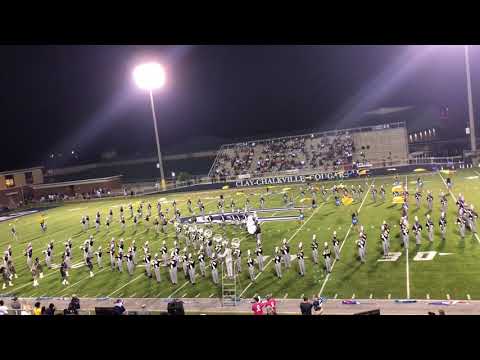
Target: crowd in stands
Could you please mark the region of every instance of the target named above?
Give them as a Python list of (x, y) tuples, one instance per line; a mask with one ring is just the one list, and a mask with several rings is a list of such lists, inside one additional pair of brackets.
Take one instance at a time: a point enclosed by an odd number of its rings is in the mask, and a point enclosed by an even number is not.
[(353, 138), (347, 134), (328, 135), (316, 134), (302, 136), (236, 144), (226, 148), (219, 154), (214, 165), (214, 176), (223, 177), (236, 176), (246, 174), (257, 176), (271, 172), (294, 170), (317, 169), (325, 171), (335, 171), (346, 165), (352, 165), (354, 149)]

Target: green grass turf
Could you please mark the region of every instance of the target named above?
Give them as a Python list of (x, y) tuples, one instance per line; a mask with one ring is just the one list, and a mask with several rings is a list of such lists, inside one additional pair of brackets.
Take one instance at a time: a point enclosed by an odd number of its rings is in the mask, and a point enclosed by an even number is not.
[[(414, 207), (415, 179), (420, 175), (424, 181), (424, 194), (428, 188), (434, 193), (434, 209), (431, 215), (435, 223), (436, 233), (433, 245), (428, 244), (425, 229), (422, 244), (417, 250), (411, 233), (408, 260), (408, 287), (407, 282), (407, 257), (400, 245), (399, 231), (400, 205), (393, 205), (390, 191), (394, 176), (343, 181), (347, 186), (374, 182), (377, 188), (383, 183), (387, 191), (387, 201), (373, 203), (370, 194), (348, 206), (335, 207), (332, 195), (326, 203), (318, 195), (318, 208), (305, 210), (305, 221), (269, 222), (262, 225), (262, 235), (267, 266), (264, 272), (259, 274), (256, 282), (251, 285), (246, 268), (246, 251), (255, 249), (255, 238), (242, 229), (227, 225), (224, 231), (216, 225), (214, 233), (223, 233), (230, 239), (234, 237), (241, 239), (243, 270), (237, 281), (237, 293), (247, 298), (257, 294), (264, 295), (271, 293), (278, 298), (298, 298), (304, 295), (321, 294), (326, 297), (351, 298), (406, 298), (409, 292), (411, 298), (445, 299), (448, 295), (453, 299), (480, 299), (480, 240), (468, 231), (464, 241), (460, 239), (455, 222), (456, 205), (449, 195), (447, 239), (443, 244), (438, 233), (439, 193), (447, 190), (439, 173), (412, 174), (406, 176), (410, 193), (410, 225), (417, 214), (423, 227), (427, 210), (425, 195), (419, 210)], [(127, 229), (122, 234), (118, 221), (120, 204), (133, 203), (135, 208), (141, 200), (152, 202), (152, 214), (156, 214), (156, 203), (159, 198), (167, 198), (162, 207), (170, 207), (175, 198), (183, 215), (187, 214), (186, 200), (190, 198), (196, 211), (196, 201), (200, 197), (206, 205), (206, 212), (216, 212), (218, 195), (224, 194), (227, 211), (232, 196), (238, 206), (243, 206), (248, 193), (252, 207), (259, 207), (259, 193), (265, 193), (265, 187), (251, 188), (148, 196), (132, 199), (112, 199), (68, 204), (42, 212), (47, 218), (48, 231), (44, 234), (40, 230), (38, 213), (14, 221), (19, 237), (17, 241), (10, 235), (9, 222), (0, 222), (0, 250), (5, 250), (8, 244), (12, 244), (14, 261), (19, 276), (10, 287), (0, 293), (27, 297), (46, 296), (70, 296), (74, 294), (83, 297), (197, 297), (204, 298), (221, 296), (221, 288), (214, 285), (207, 270), (207, 278), (201, 278), (197, 266), (197, 282), (194, 286), (187, 282), (180, 267), (178, 272), (179, 284), (175, 286), (170, 283), (167, 269), (161, 269), (162, 280), (159, 284), (143, 275), (144, 267), (137, 267), (133, 276), (129, 276), (124, 266), (124, 274), (111, 271), (109, 265), (108, 244), (111, 238), (124, 237), (126, 248), (134, 238), (137, 244), (137, 262), (142, 263), (142, 245), (148, 239), (152, 253), (158, 252), (164, 239), (170, 251), (173, 245), (174, 230), (171, 224), (167, 235), (157, 235), (153, 228), (147, 232), (142, 222), (134, 232), (126, 207)], [(43, 251), (50, 240), (55, 241), (53, 263), (59, 264), (65, 241), (71, 236), (73, 243), (73, 264), (83, 261), (82, 252), (79, 248), (91, 233), (95, 238), (95, 249), (101, 244), (104, 250), (104, 269), (98, 269), (94, 258), (95, 278), (90, 278), (86, 267), (70, 270), (70, 286), (62, 286), (59, 270), (49, 270), (44, 267), (44, 277), (37, 288), (33, 288), (31, 275), (27, 269), (24, 252), (27, 243), (32, 242), (35, 255), (44, 261)], [(273, 250), (284, 238), (288, 240), (293, 254), (297, 253), (298, 245), (302, 241), (305, 250), (306, 276), (298, 276), (297, 262), (293, 261), (291, 269), (284, 270), (282, 279), (276, 278), (272, 261)], [(331, 245), (331, 236), (334, 229), (342, 243), (341, 260), (335, 263), (332, 273), (326, 278), (322, 265), (314, 265), (311, 258), (311, 237), (316, 233), (322, 251), (325, 240)], [(479, 174), (470, 169), (459, 171), (452, 175), (454, 196), (464, 193), (467, 202), (480, 207), (479, 187), (480, 179), (466, 179)], [(350, 229), (352, 211), (360, 209), (359, 219), (368, 234), (367, 263), (358, 262), (355, 241), (358, 237), (358, 230)], [(403, 252), (397, 262), (377, 262), (381, 255), (380, 226), (384, 219), (391, 225), (391, 251)], [(300, 202), (300, 184), (270, 187), (273, 194), (266, 197), (266, 208), (283, 207), (282, 189), (288, 187), (296, 205), (309, 205), (310, 201)], [(114, 221), (109, 233), (103, 225), (98, 235), (93, 228), (83, 233), (80, 222), (81, 216), (88, 213), (92, 223), (97, 210), (101, 211), (103, 221), (112, 206), (114, 211)], [(437, 254), (432, 261), (413, 261), (416, 251), (432, 251), (453, 254), (441, 257)], [(297, 214), (290, 211), (281, 213), (269, 212), (265, 216)], [(330, 188), (334, 182), (323, 182), (316, 185)], [(399, 176), (400, 181), (405, 181), (405, 176)]]

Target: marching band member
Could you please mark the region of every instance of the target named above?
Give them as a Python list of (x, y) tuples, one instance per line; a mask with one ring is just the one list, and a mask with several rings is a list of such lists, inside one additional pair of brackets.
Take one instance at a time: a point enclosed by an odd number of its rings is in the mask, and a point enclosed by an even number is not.
[(199, 264), (200, 270), (202, 277), (204, 277), (206, 276), (205, 265), (205, 256), (203, 252), (203, 246), (201, 245), (198, 253), (198, 257), (197, 259)]
[(302, 242), (300, 242), (298, 247), (299, 249), (298, 253), (297, 254), (297, 258), (299, 269), (299, 274), (302, 276), (306, 275), (305, 274), (305, 268), (304, 255)]
[(463, 217), (459, 215), (457, 218), (456, 223), (458, 225), (461, 238), (464, 239), (465, 235), (466, 222), (464, 218)]
[(169, 264), (169, 273), (172, 284), (177, 285), (177, 265), (178, 263), (177, 256), (175, 256), (173, 252), (172, 252)]
[(68, 279), (68, 266), (64, 259), (59, 268), (62, 280), (62, 285), (67, 285), (69, 284)]
[(280, 255), (280, 251), (278, 247), (275, 247), (274, 258), (274, 262), (276, 274), (278, 278), (280, 278), (282, 277), (281, 266), (282, 258)]
[(241, 250), (238, 244), (235, 244), (233, 253), (235, 260), (234, 265), (236, 274), (237, 273), (241, 273)]
[(434, 224), (432, 220), (431, 219), (429, 214), (427, 214), (426, 228), (427, 228), (429, 240), (431, 242), (433, 242), (434, 228)]
[(158, 257), (158, 256), (157, 252), (154, 256), (153, 263), (153, 265), (155, 276), (157, 283), (159, 283), (161, 282), (160, 265), (160, 261)]
[(188, 258), (188, 272), (191, 284), (194, 285), (195, 283), (195, 262), (193, 258), (191, 253), (189, 253)]
[(415, 216), (415, 221), (412, 227), (412, 230), (415, 235), (416, 241), (416, 245), (420, 245), (421, 243), (421, 235), (422, 227), (418, 220), (418, 218), (419, 217)]
[(25, 253), (25, 254), (27, 261), (27, 265), (30, 270), (32, 267), (32, 266), (33, 248), (31, 242), (27, 245), (27, 247)]
[(95, 254), (97, 257), (97, 263), (99, 268), (102, 268), (102, 248), (103, 247), (99, 246), (97, 252), (95, 252)]
[(152, 278), (151, 269), (152, 262), (150, 253), (148, 251), (144, 256), (145, 269), (145, 273), (148, 278)]
[(388, 256), (389, 252), (389, 238), (388, 240), (389, 235), (387, 231), (383, 230), (381, 234), (381, 239), (384, 256), (384, 257)]
[(330, 273), (331, 271), (331, 252), (328, 246), (328, 244), (326, 241), (324, 244), (324, 249), (322, 254), (324, 258), (325, 265), (325, 269), (327, 273)]
[(49, 245), (46, 250), (43, 251), (43, 252), (45, 255), (45, 262), (47, 266), (48, 269), (51, 269), (51, 257), (52, 255), (51, 250)]
[(360, 260), (363, 263), (365, 263), (365, 247), (366, 243), (364, 239), (361, 236), (356, 242), (358, 248), (358, 252)]
[(316, 264), (318, 264), (318, 243), (316, 239), (316, 236), (317, 235), (313, 234), (311, 248), (312, 246), (312, 254), (313, 262)]
[(420, 202), (422, 195), (422, 193), (421, 192), (417, 190), (415, 194), (415, 198), (416, 204), (417, 209), (420, 208)]
[(218, 272), (217, 268), (218, 264), (215, 253), (213, 253), (212, 256), (210, 263), (212, 279), (214, 283), (214, 284), (218, 285), (219, 281), (218, 276)]
[(291, 265), (290, 248), (288, 244), (286, 239), (283, 239), (283, 244), (281, 248), (282, 258), (285, 264), (286, 268), (290, 268)]
[(254, 282), (255, 282), (255, 272), (254, 261), (251, 256), (251, 251), (249, 250), (247, 250), (247, 265), (251, 281)]
[(90, 278), (94, 277), (93, 268), (92, 258), (91, 255), (88, 255), (86, 260), (86, 264), (89, 270), (89, 272)]
[(340, 241), (337, 239), (336, 232), (335, 230), (333, 233), (332, 243), (335, 255), (335, 257), (337, 261), (340, 260)]
[(441, 215), (441, 217), (439, 221), (440, 228), (441, 232), (442, 240), (445, 240), (446, 230), (447, 221), (446, 219), (445, 212), (442, 212)]
[(382, 183), (380, 190), (380, 196), (382, 200), (383, 203), (385, 200), (385, 196), (386, 192), (383, 184)]
[(427, 201), (428, 210), (431, 211), (433, 210), (433, 200), (434, 200), (432, 192), (429, 190), (428, 190), (426, 199)]
[(134, 272), (134, 260), (133, 256), (132, 249), (133, 248), (129, 247), (127, 252), (126, 259), (127, 266), (127, 270), (130, 276), (132, 276)]
[(257, 240), (257, 246), (255, 252), (257, 257), (257, 261), (259, 266), (259, 271), (262, 272), (263, 272), (264, 266), (264, 261), (262, 245), (260, 240)]

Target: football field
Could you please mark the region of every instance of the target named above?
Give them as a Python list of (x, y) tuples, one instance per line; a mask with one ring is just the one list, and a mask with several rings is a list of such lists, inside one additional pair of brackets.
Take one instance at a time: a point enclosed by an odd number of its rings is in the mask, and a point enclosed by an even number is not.
[[(264, 296), (271, 293), (277, 298), (292, 299), (319, 294), (327, 298), (348, 299), (435, 299), (480, 300), (480, 237), (467, 230), (465, 239), (461, 240), (455, 221), (457, 208), (454, 202), (460, 193), (464, 194), (467, 203), (480, 207), (480, 174), (474, 169), (465, 169), (446, 175), (439, 172), (398, 175), (399, 180), (409, 186), (409, 223), (411, 227), (417, 215), (423, 228), (421, 245), (417, 247), (411, 230), (409, 250), (401, 247), (399, 223), (402, 205), (392, 203), (393, 176), (359, 178), (341, 182), (347, 186), (362, 184), (365, 192), (350, 205), (336, 206), (329, 190), (327, 202), (317, 195), (318, 208), (305, 210), (304, 221), (273, 221), (262, 224), (263, 251), (266, 258), (264, 272), (257, 271), (255, 284), (250, 281), (246, 266), (247, 250), (255, 251), (255, 238), (242, 227), (213, 225), (213, 233), (240, 240), (242, 253), (242, 270), (237, 280), (237, 295), (248, 299), (257, 294)], [(163, 239), (171, 252), (175, 238), (174, 225), (169, 225), (167, 234), (156, 234), (151, 220), (149, 228), (142, 220), (135, 230), (126, 205), (131, 202), (136, 210), (141, 200), (152, 203), (152, 214), (156, 215), (156, 203), (160, 198), (162, 209), (169, 208), (175, 198), (183, 217), (188, 214), (187, 199), (191, 199), (195, 212), (197, 199), (203, 199), (207, 212), (217, 212), (217, 202), (220, 194), (224, 194), (226, 210), (230, 210), (230, 201), (233, 197), (238, 208), (243, 206), (248, 196), (252, 208), (258, 208), (260, 195), (266, 193), (266, 187), (171, 194), (166, 195), (158, 194), (143, 197), (110, 199), (71, 203), (40, 212), (46, 219), (48, 229), (44, 234), (40, 228), (40, 213), (0, 222), (0, 249), (2, 253), (11, 244), (18, 277), (0, 295), (16, 295), (22, 297), (67, 297), (75, 294), (80, 297), (183, 298), (204, 298), (221, 297), (221, 286), (214, 285), (207, 267), (207, 277), (201, 278), (198, 267), (196, 285), (191, 285), (179, 266), (178, 285), (171, 285), (167, 268), (162, 267), (160, 284), (144, 275), (142, 247), (145, 241), (149, 242), (151, 254), (160, 253)], [(111, 270), (108, 251), (111, 237), (125, 239), (125, 250), (135, 238), (137, 249), (137, 266), (133, 276), (129, 276), (125, 266), (123, 273)], [(291, 269), (283, 269), (283, 278), (277, 279), (272, 261), (274, 248), (281, 245), (283, 238), (290, 244), (292, 255), (298, 252), (298, 244), (302, 241), (305, 254), (306, 274), (302, 278), (298, 273), (298, 265), (294, 259)], [(70, 271), (69, 285), (62, 285), (59, 269), (46, 269), (43, 252), (50, 240), (55, 242), (53, 264), (60, 264), (65, 242), (69, 237), (73, 242), (73, 267)], [(283, 191), (294, 197), (295, 206), (310, 206), (310, 193), (303, 200), (300, 191), (301, 185), (270, 186), (270, 194), (265, 196), (265, 208), (283, 208)], [(82, 245), (89, 235), (94, 235), (94, 249), (101, 245), (103, 249), (103, 268), (98, 268), (96, 258), (93, 259), (95, 276), (90, 278), (88, 269), (83, 263)], [(326, 275), (321, 254), (324, 242), (329, 242), (330, 249), (333, 230), (341, 242), (341, 259), (333, 262), (332, 272)], [(448, 195), (447, 228), (446, 241), (441, 240), (438, 222), (440, 215), (440, 191), (448, 192), (444, 181), (448, 175), (453, 181), (453, 194)], [(28, 242), (32, 242), (34, 258), (38, 256), (44, 266), (44, 276), (34, 288), (32, 277), (27, 267), (24, 252)], [(351, 226), (351, 214), (355, 211), (359, 212), (359, 222), (368, 234), (366, 263), (362, 264), (357, 258), (358, 231)], [(434, 206), (431, 216), (435, 225), (434, 243), (428, 242), (425, 226), (427, 210), (426, 190), (433, 191)], [(384, 261), (380, 239), (380, 227), (384, 219), (391, 227), (390, 242), (391, 261)], [(378, 195), (375, 203), (367, 189), (373, 183), (378, 190), (383, 183), (387, 192), (386, 201), (382, 202)], [(414, 195), (418, 176), (424, 181), (421, 207), (416, 209)], [(311, 243), (314, 233), (319, 243), (320, 265), (315, 265), (312, 260)], [(119, 208), (123, 203), (127, 225), (124, 233), (119, 226)], [(103, 222), (98, 234), (92, 225), (97, 211), (101, 213)], [(112, 227), (108, 231), (103, 223), (110, 208), (114, 211)], [(82, 231), (81, 216), (90, 215), (90, 230)], [(341, 181), (326, 181), (314, 185), (329, 188)], [(10, 224), (15, 224), (18, 236), (16, 241), (10, 233)], [(269, 216), (299, 213), (294, 211), (284, 212), (272, 211)], [(181, 239), (180, 250), (185, 246)]]

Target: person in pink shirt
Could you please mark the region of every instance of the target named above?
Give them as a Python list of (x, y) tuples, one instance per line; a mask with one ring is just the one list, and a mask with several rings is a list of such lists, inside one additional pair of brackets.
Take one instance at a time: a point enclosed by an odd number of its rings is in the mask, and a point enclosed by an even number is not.
[(264, 311), (263, 310), (266, 305), (266, 302), (264, 301), (260, 301), (260, 297), (256, 296), (253, 298), (254, 302), (252, 302), (252, 311), (254, 315), (264, 315)]

